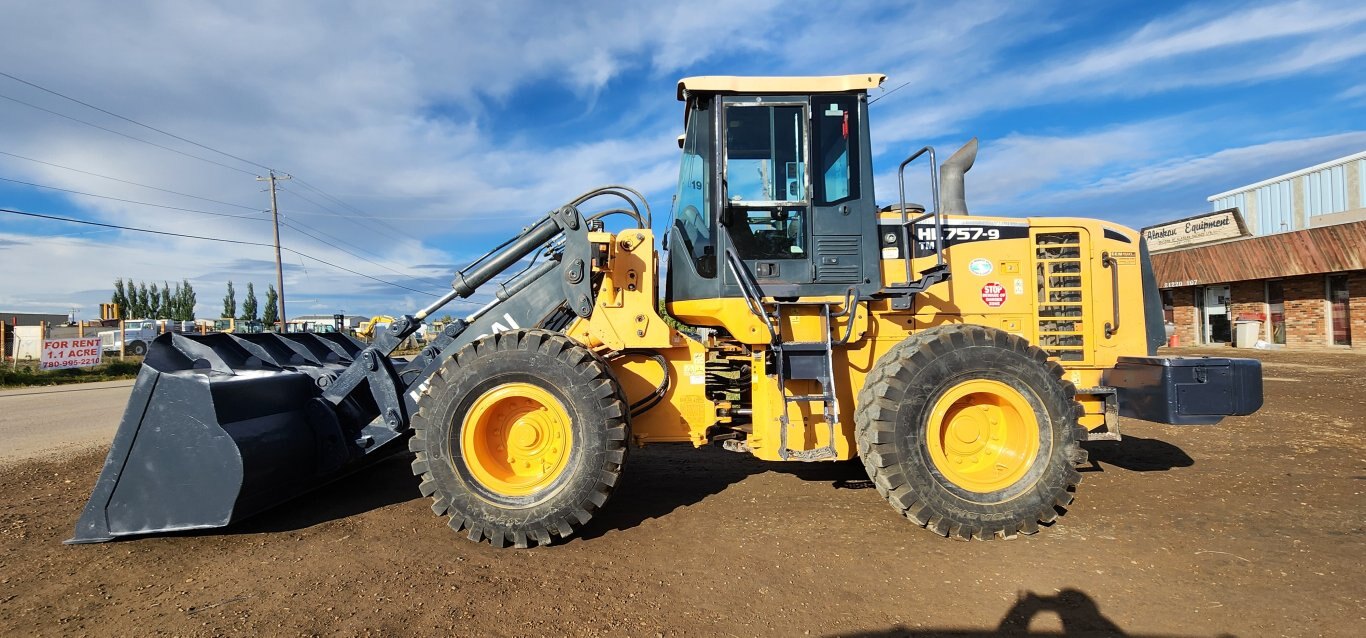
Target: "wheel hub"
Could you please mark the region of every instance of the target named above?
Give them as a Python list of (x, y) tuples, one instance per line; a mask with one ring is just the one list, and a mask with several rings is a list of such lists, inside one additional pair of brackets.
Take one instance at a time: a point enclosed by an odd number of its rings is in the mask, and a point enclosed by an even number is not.
[(951, 387), (935, 402), (927, 424), (927, 445), (932, 461), (943, 476), (958, 487), (978, 493), (992, 492), (1009, 487), (1025, 475), (1038, 453), (1040, 429), (1037, 418), (1022, 394), (1007, 384), (993, 380), (978, 379), (962, 382)]
[(572, 441), (572, 420), (560, 401), (543, 388), (527, 383), (511, 383), (498, 386), (484, 393), (469, 408), (462, 424), (460, 441), (462, 456), (471, 475), (486, 488), (505, 496), (520, 496), (530, 494), (551, 484), (563, 473)]

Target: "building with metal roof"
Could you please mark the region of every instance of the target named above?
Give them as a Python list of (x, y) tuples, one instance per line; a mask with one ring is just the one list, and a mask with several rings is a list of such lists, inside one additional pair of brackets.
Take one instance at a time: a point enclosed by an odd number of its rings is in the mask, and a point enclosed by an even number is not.
[(1175, 324), (1176, 341), (1183, 344), (1283, 345), (1289, 347), (1366, 347), (1366, 155), (1365, 151), (1209, 196), (1213, 212), (1144, 229), (1169, 322)]

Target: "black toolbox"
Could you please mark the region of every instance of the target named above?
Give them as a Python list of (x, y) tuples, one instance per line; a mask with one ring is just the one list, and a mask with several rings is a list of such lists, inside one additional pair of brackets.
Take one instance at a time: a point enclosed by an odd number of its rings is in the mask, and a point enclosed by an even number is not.
[(1263, 405), (1261, 362), (1255, 359), (1211, 357), (1120, 357), (1115, 367), (1104, 374), (1102, 384), (1116, 388), (1120, 415), (1154, 422), (1181, 425), (1206, 425), (1218, 423), (1223, 417), (1249, 415)]

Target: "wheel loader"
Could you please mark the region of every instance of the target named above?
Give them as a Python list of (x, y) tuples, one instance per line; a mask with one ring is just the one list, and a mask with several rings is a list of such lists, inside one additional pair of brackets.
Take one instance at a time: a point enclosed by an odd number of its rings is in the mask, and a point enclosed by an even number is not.
[[(877, 490), (901, 516), (937, 534), (962, 539), (1013, 538), (1052, 523), (1071, 501), (1087, 456), (1082, 441), (1120, 438), (1120, 416), (1179, 425), (1208, 425), (1261, 407), (1261, 369), (1255, 359), (1154, 357), (1164, 335), (1162, 310), (1145, 243), (1135, 230), (1097, 219), (978, 216), (968, 212), (963, 179), (977, 153), (974, 139), (940, 166), (931, 147), (919, 148), (898, 165), (896, 204), (877, 206), (867, 96), (885, 77), (867, 74), (830, 77), (692, 77), (677, 83), (685, 114), (679, 179), (659, 246), (649, 206), (638, 192), (618, 185), (593, 190), (550, 212), (454, 275), (450, 291), (427, 307), (397, 318), (367, 344), (340, 334), (165, 334), (152, 342), (103, 469), (70, 543), (99, 542), (130, 535), (225, 526), (300, 495), (397, 451), (410, 450), (421, 493), (457, 533), (498, 547), (544, 545), (573, 536), (607, 504), (633, 447), (662, 444), (708, 445), (774, 462), (860, 461)], [(448, 325), (414, 357), (392, 358), (394, 348), (447, 303), (478, 293), (492, 301)], [(928, 179), (928, 207), (906, 202), (908, 168), (912, 179)]]

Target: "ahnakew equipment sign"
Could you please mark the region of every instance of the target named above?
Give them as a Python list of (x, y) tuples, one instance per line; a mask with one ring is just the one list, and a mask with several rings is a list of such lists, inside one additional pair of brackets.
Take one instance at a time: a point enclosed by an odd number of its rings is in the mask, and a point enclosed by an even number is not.
[(1232, 208), (1145, 228), (1141, 231), (1151, 252), (1166, 251), (1246, 236), (1250, 234), (1238, 209)]

